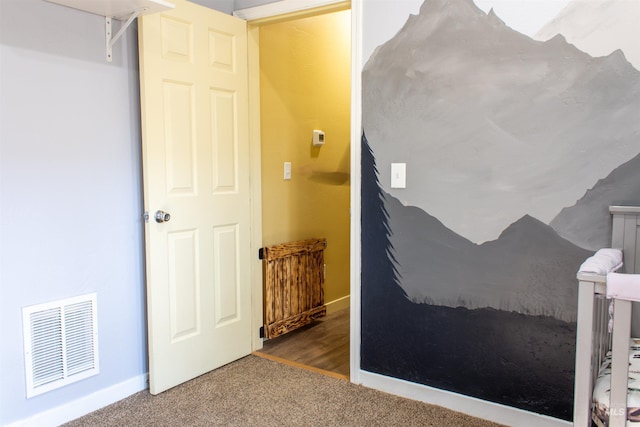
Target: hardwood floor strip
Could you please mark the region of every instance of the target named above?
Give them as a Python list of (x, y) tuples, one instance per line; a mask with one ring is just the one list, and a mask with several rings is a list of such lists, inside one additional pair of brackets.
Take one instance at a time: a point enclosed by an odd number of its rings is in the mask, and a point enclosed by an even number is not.
[(331, 314), (317, 320), (308, 325), (284, 335), (265, 341), (262, 349), (257, 352), (258, 355), (267, 354), (297, 364), (296, 366), (309, 366), (324, 371), (330, 371), (345, 378), (349, 378), (350, 368), (349, 326), (350, 318), (348, 308)]
[(267, 359), (288, 365), (300, 368), (318, 373), (329, 376), (333, 378), (345, 380), (349, 381), (349, 377), (338, 373), (318, 368), (308, 365), (286, 359), (258, 351), (251, 354), (262, 358)]

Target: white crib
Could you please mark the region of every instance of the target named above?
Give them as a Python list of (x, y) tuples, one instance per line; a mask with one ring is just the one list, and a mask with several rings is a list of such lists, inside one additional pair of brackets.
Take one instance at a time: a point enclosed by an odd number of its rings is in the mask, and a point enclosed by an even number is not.
[[(609, 314), (609, 302), (606, 298), (606, 275), (579, 272), (577, 276), (579, 283), (574, 405), (574, 427), (590, 427), (592, 421), (601, 427), (606, 425), (596, 416), (593, 401), (593, 386), (607, 351), (611, 350), (611, 380), (608, 425), (612, 427), (627, 426), (627, 398), (630, 340), (630, 336), (640, 336), (640, 304), (621, 299), (615, 299), (613, 314), (613, 333), (608, 332)], [(613, 217), (612, 226), (612, 248), (622, 249), (624, 260), (623, 272), (632, 274), (640, 272), (640, 206), (613, 206), (609, 208)], [(640, 426), (639, 422), (631, 424)]]

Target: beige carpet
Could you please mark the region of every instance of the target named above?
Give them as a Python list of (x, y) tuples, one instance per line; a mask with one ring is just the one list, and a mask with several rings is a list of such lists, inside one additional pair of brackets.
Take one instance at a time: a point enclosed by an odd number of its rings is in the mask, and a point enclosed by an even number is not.
[(68, 427), (77, 426), (435, 426), (440, 427), (451, 426), (490, 427), (499, 425), (438, 407), (390, 395), (317, 373), (251, 355), (156, 396), (152, 396), (146, 391), (140, 392), (114, 404), (67, 424)]

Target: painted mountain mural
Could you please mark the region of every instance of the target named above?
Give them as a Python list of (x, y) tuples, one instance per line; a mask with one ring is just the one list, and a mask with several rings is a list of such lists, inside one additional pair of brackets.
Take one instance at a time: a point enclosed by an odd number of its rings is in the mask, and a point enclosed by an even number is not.
[[(485, 14), (470, 0), (426, 0), (417, 16), (411, 16), (395, 37), (377, 48), (363, 69), (362, 310), (361, 365), (363, 369), (559, 418), (571, 420), (577, 298), (576, 270), (585, 258), (610, 242), (609, 204), (640, 200), (640, 74), (619, 50), (597, 59), (567, 43), (561, 34), (538, 42), (509, 28), (492, 12)], [(407, 189), (390, 189), (389, 165), (396, 162), (407, 162)]]
[[(395, 37), (376, 49), (363, 70), (363, 126), (384, 175), (381, 181), (384, 190), (401, 200), (403, 204), (418, 207), (439, 219), (448, 228), (475, 243), (494, 240), (511, 224), (528, 215), (547, 224), (565, 207), (571, 206), (601, 179), (640, 153), (640, 72), (631, 66), (620, 50), (601, 58), (594, 58), (569, 44), (559, 35), (546, 42), (536, 41), (509, 28), (492, 13), (486, 14), (477, 8), (471, 0), (426, 0), (417, 16), (411, 16)], [(385, 167), (392, 162), (407, 162), (407, 189), (391, 190)]]
[[(609, 210), (610, 205), (624, 205), (637, 206), (640, 202), (640, 154), (631, 160), (618, 167), (610, 174), (601, 180), (591, 189), (573, 206), (565, 208), (551, 221), (550, 225), (561, 236), (579, 246), (594, 251), (600, 248), (609, 247), (611, 243), (611, 224)], [(590, 230), (586, 234), (585, 230)]]
[(573, 0), (561, 11), (559, 15), (545, 25), (533, 36), (537, 40), (546, 41), (559, 34), (563, 35), (569, 43), (592, 56), (606, 56), (618, 49), (622, 50), (629, 61), (636, 69), (640, 70), (640, 46), (637, 42), (640, 36), (640, 3), (636, 0)]
[[(434, 242), (429, 237), (430, 226), (412, 222), (412, 229), (391, 214), (392, 243), (396, 250), (402, 287), (412, 301), (467, 308), (488, 307), (535, 315), (550, 315), (565, 321), (575, 321), (575, 271), (588, 252), (609, 244), (608, 210), (579, 207), (596, 197), (603, 206), (617, 199), (606, 185), (606, 176), (639, 173), (625, 166), (640, 154), (640, 74), (618, 50), (606, 58), (594, 58), (565, 42), (561, 35), (541, 43), (509, 28), (492, 13), (485, 14), (469, 0), (426, 0), (417, 16), (411, 16), (396, 36), (377, 49), (363, 70), (363, 125), (378, 163), (387, 166), (392, 162), (407, 162), (407, 189), (391, 189), (384, 168), (381, 183), (383, 190), (404, 205), (420, 208), (476, 251), (440, 251), (430, 248), (440, 262), (417, 262), (416, 255)], [(531, 237), (510, 244), (537, 248), (540, 254), (558, 254), (555, 259), (531, 257), (514, 260), (515, 248), (506, 246), (504, 237), (512, 235), (514, 230), (528, 230)], [(438, 284), (447, 277), (445, 265), (454, 269), (460, 278), (455, 286)], [(547, 284), (541, 277), (557, 277), (557, 283)], [(633, 193), (635, 188), (620, 189), (618, 193)], [(575, 213), (576, 223), (562, 213)], [(569, 241), (559, 244), (556, 232)], [(493, 271), (497, 264), (504, 266), (502, 272)], [(445, 261), (444, 253), (455, 254)], [(507, 257), (493, 256), (502, 251)], [(544, 243), (540, 236), (550, 237)]]
[(415, 302), (453, 307), (480, 308), (488, 307), (501, 310), (537, 316), (548, 316), (569, 322), (576, 322), (577, 287), (575, 277), (579, 266), (592, 252), (580, 248), (560, 237), (552, 228), (529, 216), (525, 216), (507, 228), (497, 240), (477, 245), (459, 236), (448, 229), (438, 220), (418, 208), (404, 206), (392, 196), (386, 195), (385, 205), (389, 215), (391, 234), (390, 241), (395, 250), (402, 287), (410, 299)]
[[(362, 159), (362, 239), (361, 340), (360, 365), (362, 369), (563, 419), (570, 420), (572, 412), (575, 350), (575, 323), (565, 322), (549, 316), (533, 316), (510, 311), (485, 308), (471, 309), (411, 302), (401, 285), (405, 279), (398, 270), (397, 249), (392, 243), (393, 221), (405, 221), (417, 231), (424, 225), (429, 232), (429, 242), (420, 247), (413, 267), (424, 263), (434, 268), (444, 256), (452, 255), (454, 260), (445, 262), (454, 278), (447, 277), (440, 287), (457, 287), (455, 276), (459, 266), (451, 264), (466, 255), (478, 254), (486, 260), (489, 254), (499, 255), (502, 251), (488, 248), (484, 254), (475, 245), (449, 231), (435, 219), (417, 208), (405, 207), (381, 190), (374, 156), (363, 134)], [(539, 222), (529, 217), (505, 232), (503, 248), (514, 247), (512, 242), (536, 230)], [(507, 256), (507, 261), (520, 258), (527, 248), (515, 248), (520, 254)], [(413, 243), (424, 236), (423, 232), (411, 237)], [(556, 237), (550, 238), (560, 246), (567, 245)], [(553, 244), (542, 244), (553, 249)], [(444, 251), (439, 258), (435, 253)]]

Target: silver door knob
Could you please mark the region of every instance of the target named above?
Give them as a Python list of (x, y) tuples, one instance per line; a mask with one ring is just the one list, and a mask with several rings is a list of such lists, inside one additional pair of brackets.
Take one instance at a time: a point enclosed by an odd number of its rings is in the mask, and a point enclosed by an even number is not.
[(167, 222), (169, 221), (171, 217), (170, 214), (161, 210), (157, 210), (155, 214), (155, 218), (156, 222), (160, 223)]

